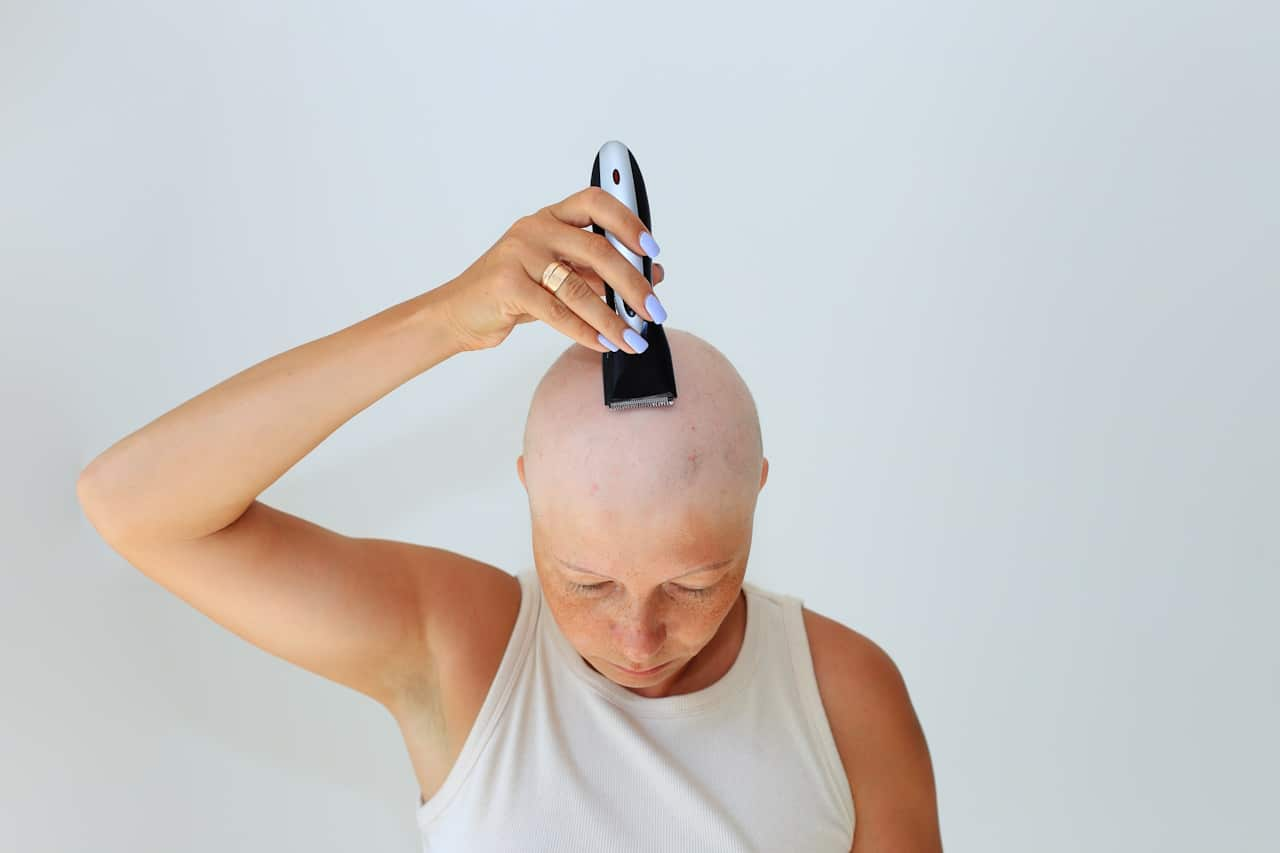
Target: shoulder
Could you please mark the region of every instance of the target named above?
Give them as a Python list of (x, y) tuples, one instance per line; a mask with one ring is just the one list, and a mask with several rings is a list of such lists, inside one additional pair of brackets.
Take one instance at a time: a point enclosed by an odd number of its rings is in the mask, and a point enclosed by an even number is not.
[(910, 709), (905, 683), (897, 666), (884, 649), (863, 634), (837, 621), (804, 607), (802, 611), (815, 669), (825, 701), (828, 691), (834, 700), (845, 706), (853, 695), (878, 698), (900, 713)]
[(934, 777), (926, 741), (899, 668), (883, 648), (864, 635), (832, 619), (804, 608), (802, 612), (821, 698), (854, 799), (856, 819), (854, 852), (873, 849), (941, 850)]

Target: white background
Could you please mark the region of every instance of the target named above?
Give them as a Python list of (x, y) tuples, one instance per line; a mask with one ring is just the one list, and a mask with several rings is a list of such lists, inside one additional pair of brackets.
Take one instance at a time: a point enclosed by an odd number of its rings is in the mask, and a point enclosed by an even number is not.
[[(417, 788), (393, 718), (372, 701), (263, 653), (194, 611), (123, 561), (98, 538), (75, 499), (78, 472), (111, 443), (248, 365), (356, 322), (458, 275), (517, 218), (587, 186), (594, 153), (610, 138), (631, 146), (645, 177), (668, 278), (659, 288), (673, 326), (704, 336), (733, 360), (758, 399), (771, 475), (759, 503), (749, 577), (869, 635), (899, 663), (925, 730), (936, 770), (944, 843), (949, 851), (1244, 850), (1273, 844), (1280, 695), (1275, 632), (1280, 544), (1279, 264), (1280, 17), (1274, 4), (1225, 2), (626, 4), (9, 3), (0, 4), (0, 282), (3, 286), (0, 591), (0, 848), (16, 851), (414, 850)], [(541, 323), (520, 327), (501, 348), (451, 359), (360, 413), (262, 495), (266, 502), (351, 535), (391, 537), (458, 550), (515, 572), (531, 564), (527, 504), (514, 465), (532, 386), (569, 340)]]

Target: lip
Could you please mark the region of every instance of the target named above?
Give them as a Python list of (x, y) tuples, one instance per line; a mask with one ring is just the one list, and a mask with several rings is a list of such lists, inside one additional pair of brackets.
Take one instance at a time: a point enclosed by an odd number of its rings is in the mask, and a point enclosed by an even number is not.
[(644, 676), (653, 674), (665, 668), (670, 662), (665, 663), (647, 670), (638, 671), (623, 667), (617, 667), (630, 675), (640, 676)]

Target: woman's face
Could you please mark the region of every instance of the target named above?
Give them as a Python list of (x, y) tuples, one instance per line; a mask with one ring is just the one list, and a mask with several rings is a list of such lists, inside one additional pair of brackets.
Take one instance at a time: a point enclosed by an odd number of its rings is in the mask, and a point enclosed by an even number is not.
[[(714, 520), (696, 511), (663, 513), (664, 517), (619, 527), (619, 519), (596, 518), (595, 523), (581, 524), (591, 516), (574, 515), (566, 524), (534, 517), (534, 554), (544, 596), (564, 635), (589, 665), (602, 675), (640, 695), (664, 696), (697, 655), (712, 642), (740, 595), (751, 543), (751, 515)], [(636, 674), (625, 671), (662, 665), (660, 670), (651, 674)]]

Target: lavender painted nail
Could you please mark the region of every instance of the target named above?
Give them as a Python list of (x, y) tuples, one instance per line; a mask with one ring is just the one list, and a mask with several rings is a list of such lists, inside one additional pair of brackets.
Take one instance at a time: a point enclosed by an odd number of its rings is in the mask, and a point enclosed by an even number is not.
[(646, 231), (641, 233), (639, 240), (642, 248), (650, 258), (654, 258), (660, 253), (660, 248), (652, 236)]
[(667, 317), (667, 313), (655, 294), (650, 294), (645, 301), (645, 307), (656, 323), (661, 324), (666, 322)]
[(628, 344), (639, 353), (643, 353), (648, 347), (647, 341), (640, 335), (632, 329), (628, 328), (623, 333), (623, 337)]

